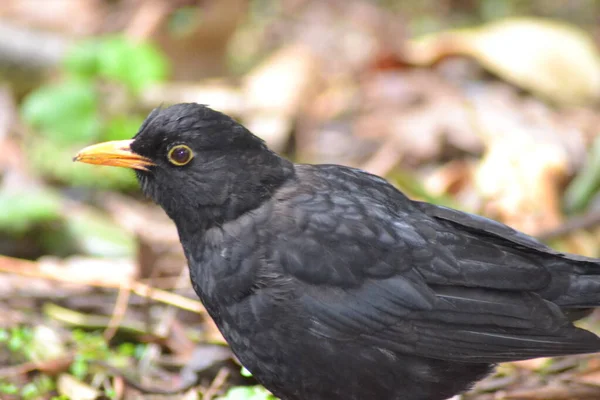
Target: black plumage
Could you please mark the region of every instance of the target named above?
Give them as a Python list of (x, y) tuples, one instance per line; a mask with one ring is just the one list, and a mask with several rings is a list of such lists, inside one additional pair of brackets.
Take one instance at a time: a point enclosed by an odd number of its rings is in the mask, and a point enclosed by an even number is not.
[[(485, 376), (497, 362), (600, 351), (600, 339), (588, 331), (574, 327), (571, 320), (579, 309), (600, 305), (600, 267), (596, 259), (560, 253), (496, 221), (423, 202), (412, 201), (383, 179), (354, 168), (333, 165), (296, 165), (271, 152), (262, 141), (228, 116), (196, 104), (180, 104), (152, 112), (130, 144), (130, 152), (146, 162), (144, 169), (135, 167), (143, 191), (162, 207), (175, 223), (188, 261), (193, 287), (240, 361), (273, 393), (284, 400), (363, 400), (367, 399), (442, 400), (467, 389), (473, 382)], [(185, 165), (174, 165), (167, 155), (176, 145), (187, 145), (194, 155)], [(77, 157), (85, 162), (86, 150)]]

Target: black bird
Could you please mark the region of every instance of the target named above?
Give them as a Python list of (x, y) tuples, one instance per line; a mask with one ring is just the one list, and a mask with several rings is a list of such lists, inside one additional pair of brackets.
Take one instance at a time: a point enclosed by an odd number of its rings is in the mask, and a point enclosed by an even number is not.
[(175, 223), (188, 262), (193, 287), (240, 361), (266, 387), (283, 400), (439, 400), (463, 391), (490, 372), (496, 362), (600, 351), (600, 338), (571, 324), (582, 309), (600, 305), (600, 260), (557, 252), (532, 238), (491, 219), (409, 199), (385, 180), (357, 169), (336, 165), (297, 165), (270, 151), (264, 142), (228, 116), (197, 104), (179, 104), (151, 112), (133, 140), (105, 143), (85, 148), (75, 157), (76, 161), (134, 168), (144, 193), (160, 205)]

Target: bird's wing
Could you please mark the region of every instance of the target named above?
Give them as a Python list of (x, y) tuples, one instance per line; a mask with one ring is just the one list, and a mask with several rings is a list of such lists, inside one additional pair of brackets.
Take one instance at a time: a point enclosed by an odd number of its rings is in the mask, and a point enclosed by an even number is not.
[[(600, 351), (600, 341), (593, 333), (573, 327), (555, 305), (542, 299), (538, 295), (526, 292), (498, 293), (485, 289), (443, 287), (433, 289), (433, 301), (427, 305), (408, 302), (402, 292), (407, 286), (406, 280), (394, 278), (385, 280), (365, 282), (360, 288), (352, 290), (327, 289), (309, 286), (302, 296), (303, 305), (310, 314), (311, 323), (310, 329), (314, 335), (333, 340), (359, 343), (366, 347), (375, 347), (382, 350), (450, 361), (494, 363), (541, 357), (594, 352)], [(417, 300), (422, 301), (432, 293), (417, 293)], [(415, 306), (424, 306), (419, 310), (414, 310)]]
[[(507, 246), (505, 241), (491, 239), (474, 228), (462, 230), (419, 210), (418, 205), (407, 203), (405, 210), (355, 193), (331, 191), (325, 194), (300, 194), (283, 202), (274, 221), (273, 258), (284, 270), (303, 284), (301, 300), (311, 319), (310, 329), (317, 335), (337, 340), (353, 340), (388, 350), (441, 359), (470, 362), (495, 362), (565, 354), (600, 351), (600, 340), (590, 333), (573, 327), (558, 307), (536, 293), (548, 285), (553, 277), (544, 265), (517, 246)], [(523, 235), (519, 240), (533, 243), (525, 247), (536, 251), (537, 242)]]
[(510, 242), (517, 247), (531, 249), (541, 253), (558, 256), (567, 259), (578, 261), (590, 262), (595, 264), (599, 264), (597, 259), (587, 257), (578, 255), (561, 253), (547, 246), (536, 239), (499, 222), (477, 215), (463, 212), (453, 209), (424, 202), (413, 202), (414, 205), (426, 214), (436, 219), (445, 221), (464, 230), (486, 235), (505, 241)]

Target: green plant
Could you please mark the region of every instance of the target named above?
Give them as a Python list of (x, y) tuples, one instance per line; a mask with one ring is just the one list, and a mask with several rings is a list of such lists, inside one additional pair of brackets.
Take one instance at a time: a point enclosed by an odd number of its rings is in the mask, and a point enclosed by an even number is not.
[[(31, 327), (25, 326), (16, 326), (9, 329), (0, 329), (0, 347), (6, 347), (18, 362), (35, 360), (35, 331)], [(1, 394), (12, 395), (17, 395), (24, 400), (41, 398), (55, 388), (54, 381), (48, 376), (40, 374), (20, 387), (11, 382), (4, 381), (0, 381), (0, 398), (2, 398)]]
[(52, 192), (45, 190), (22, 190), (18, 191), (4, 191), (0, 192), (0, 209), (4, 211), (0, 215), (0, 231), (9, 233), (15, 235), (20, 235), (24, 233), (34, 225), (41, 223), (55, 221), (60, 217), (60, 210), (61, 204), (57, 196)]
[(85, 185), (91, 182), (97, 187), (129, 189), (135, 187), (133, 175), (129, 171), (79, 166), (73, 169), (71, 159), (77, 149), (94, 141), (130, 139), (144, 119), (136, 107), (140, 93), (149, 86), (166, 79), (169, 67), (167, 60), (157, 48), (148, 43), (138, 43), (119, 36), (108, 36), (84, 41), (73, 47), (65, 57), (60, 80), (43, 86), (32, 92), (24, 99), (21, 109), (22, 118), (35, 130), (24, 143), (33, 165), (40, 174), (73, 185)]
[(122, 343), (115, 349), (110, 348), (101, 332), (88, 332), (81, 330), (74, 330), (72, 333), (72, 339), (76, 355), (73, 362), (70, 367), (70, 372), (79, 379), (83, 379), (90, 373), (89, 366), (89, 362), (93, 360), (101, 360), (117, 366), (126, 366), (130, 358), (139, 358), (147, 346), (143, 344)]
[(33, 333), (32, 329), (26, 326), (18, 326), (8, 329), (10, 330), (3, 329), (0, 333), (0, 345), (4, 346), (12, 353), (19, 358), (30, 360), (30, 346), (33, 340)]
[(19, 388), (15, 385), (11, 383), (5, 382), (0, 381), (0, 394), (13, 395), (17, 394), (19, 392)]
[(49, 376), (43, 375), (36, 376), (32, 381), (25, 384), (19, 391), (21, 398), (25, 400), (42, 398), (51, 391), (55, 389), (55, 385), (53, 380)]
[[(253, 386), (239, 386), (229, 389), (225, 396), (217, 398), (217, 400), (278, 400), (268, 390), (263, 387), (259, 385)], [(251, 372), (244, 367), (242, 367), (239, 374), (245, 377), (250, 377), (252, 376)]]
[(240, 386), (229, 389), (225, 396), (219, 398), (216, 400), (277, 400), (272, 394), (263, 387), (258, 385), (256, 386)]

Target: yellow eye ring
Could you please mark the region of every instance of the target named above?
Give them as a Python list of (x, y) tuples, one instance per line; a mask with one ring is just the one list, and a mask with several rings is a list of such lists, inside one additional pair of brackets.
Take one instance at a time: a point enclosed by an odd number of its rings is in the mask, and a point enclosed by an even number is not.
[(194, 156), (193, 152), (188, 146), (184, 145), (177, 145), (172, 147), (169, 151), (167, 156), (169, 161), (174, 165), (179, 166), (183, 166), (187, 164), (191, 161)]

